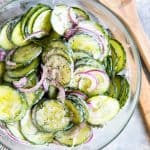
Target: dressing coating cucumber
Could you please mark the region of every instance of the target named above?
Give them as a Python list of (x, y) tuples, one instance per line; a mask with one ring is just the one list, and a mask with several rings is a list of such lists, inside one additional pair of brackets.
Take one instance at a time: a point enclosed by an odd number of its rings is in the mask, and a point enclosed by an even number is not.
[(60, 55), (51, 55), (51, 57), (49, 57), (45, 65), (46, 65), (51, 72), (55, 72), (49, 76), (51, 77), (49, 78), (54, 79), (58, 81), (63, 85), (65, 85), (69, 84), (69, 83), (71, 79), (73, 74), (73, 70), (72, 66), (68, 61), (67, 59)]
[(25, 99), (21, 93), (20, 93), (16, 90), (8, 86), (1, 85), (0, 88), (0, 94), (1, 92), (0, 97), (0, 120), (1, 120), (5, 122), (15, 122), (21, 119), (25, 114), (27, 107), (27, 105)]
[(20, 64), (25, 64), (23, 65), (29, 64), (36, 58), (40, 55), (42, 51), (42, 47), (39, 46), (34, 44), (31, 44), (27, 45), (23, 47), (18, 48), (14, 53), (12, 57), (12, 61), (17, 63)]
[(70, 146), (71, 147), (79, 145), (83, 143), (84, 143), (90, 139), (92, 135), (92, 131), (91, 131), (92, 129), (86, 124), (81, 124), (80, 126), (76, 126), (67, 131), (63, 131), (59, 132), (56, 133), (55, 138), (58, 142), (64, 145)]
[(29, 107), (31, 107), (35, 104), (41, 99), (43, 98), (41, 97), (43, 97), (45, 93), (43, 89), (41, 88), (33, 92), (31, 92), (25, 93), (26, 100), (28, 104)]
[(124, 49), (122, 45), (119, 41), (112, 39), (109, 40), (109, 41), (112, 54), (112, 59), (114, 67), (114, 69), (116, 72), (117, 73), (123, 70), (126, 64), (126, 54)]
[(40, 144), (51, 143), (53, 141), (53, 137), (54, 137), (53, 133), (49, 133), (41, 132), (34, 126), (31, 115), (31, 110), (28, 110), (26, 114), (22, 120), (20, 122), (20, 126), (21, 132), (26, 140), (33, 144), (42, 145)]
[(90, 98), (86, 101), (92, 106), (90, 107), (89, 108), (89, 116), (88, 120), (89, 124), (97, 126), (102, 125), (103, 125), (107, 122), (111, 120), (116, 116), (120, 109), (120, 106), (118, 100), (112, 98), (107, 96), (97, 96)]
[(9, 50), (15, 47), (14, 45), (9, 39), (7, 35), (7, 31), (9, 27), (11, 24), (11, 22), (9, 22), (5, 24), (2, 28), (0, 32), (0, 47), (4, 48), (5, 50)]
[(56, 100), (46, 100), (40, 103), (34, 108), (35, 110), (33, 114), (33, 119), (35, 120), (36, 124), (36, 125), (41, 131), (50, 132), (54, 132), (62, 130), (64, 130), (70, 126), (70, 119), (69, 115), (70, 115), (68, 111), (64, 105), (60, 102)]
[(19, 122), (14, 122), (16, 123), (9, 123), (6, 125), (9, 130), (15, 137), (20, 139), (21, 140), (25, 140), (21, 132), (20, 131), (20, 127)]
[(15, 70), (9, 71), (11, 70), (7, 71), (8, 75), (9, 76), (15, 78), (17, 78), (27, 76), (33, 72), (35, 71), (35, 68), (36, 70), (39, 64), (39, 59), (38, 58), (34, 60), (32, 60), (34, 61), (30, 63), (32, 64), (30, 64), (24, 68), (20, 68)]
[(71, 39), (70, 37), (69, 43), (71, 48), (74, 52), (78, 51), (82, 51), (87, 53), (92, 56), (96, 59), (100, 58), (100, 50), (99, 43), (91, 36), (87, 34), (78, 34), (74, 35)]
[(70, 28), (72, 27), (72, 23), (71, 22), (68, 14), (68, 10), (69, 8), (65, 5), (57, 5), (59, 6), (55, 6), (53, 12), (52, 10), (51, 23), (53, 28), (55, 32), (59, 34), (60, 35), (64, 35), (65, 31)]

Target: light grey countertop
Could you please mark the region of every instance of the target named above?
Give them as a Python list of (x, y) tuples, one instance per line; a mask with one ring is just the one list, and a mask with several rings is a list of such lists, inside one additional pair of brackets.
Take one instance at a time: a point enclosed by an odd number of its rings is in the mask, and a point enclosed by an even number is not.
[[(141, 108), (137, 107), (132, 117), (127, 126), (121, 134), (110, 144), (103, 150), (150, 150), (150, 137), (148, 136), (148, 132), (146, 131), (142, 116), (141, 115), (140, 109)], [(138, 13), (140, 17), (141, 21), (145, 31), (149, 37), (150, 39), (150, 0), (136, 0), (137, 2), (137, 7)]]

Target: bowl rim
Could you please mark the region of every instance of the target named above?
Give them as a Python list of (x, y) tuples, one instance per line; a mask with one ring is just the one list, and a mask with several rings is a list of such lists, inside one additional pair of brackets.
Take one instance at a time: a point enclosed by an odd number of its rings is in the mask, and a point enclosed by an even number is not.
[[(132, 43), (134, 47), (135, 48), (131, 50), (134, 51), (134, 55), (137, 65), (137, 80), (136, 87), (135, 91), (136, 90), (135, 94), (133, 98), (133, 106), (131, 110), (130, 111), (129, 118), (128, 118), (123, 126), (118, 133), (114, 136), (105, 144), (100, 148), (98, 149), (102, 149), (108, 145), (118, 137), (122, 132), (125, 128), (129, 122), (134, 113), (134, 112), (139, 100), (141, 86), (142, 76), (141, 70), (142, 72), (142, 67), (139, 53), (139, 49), (135, 41), (135, 39), (132, 33), (131, 33), (129, 28), (123, 20), (115, 13), (109, 8), (107, 7), (99, 1), (97, 0), (93, 0), (93, 2), (97, 4), (97, 7), (101, 7), (100, 6), (104, 8), (106, 12), (111, 14), (114, 18), (112, 18), (116, 20), (115, 21), (119, 22), (124, 29), (127, 35), (132, 39)], [(1, 9), (0, 12), (4, 10), (7, 5), (11, 5), (11, 3), (13, 3), (19, 0), (11, 0), (9, 1), (4, 3), (4, 5), (1, 5), (0, 8)], [(7, 148), (8, 147), (9, 149), (9, 146), (6, 146), (4, 143), (0, 142), (0, 147), (1, 145), (1, 144)], [(25, 0), (20, 0), (23, 1), (25, 2)]]

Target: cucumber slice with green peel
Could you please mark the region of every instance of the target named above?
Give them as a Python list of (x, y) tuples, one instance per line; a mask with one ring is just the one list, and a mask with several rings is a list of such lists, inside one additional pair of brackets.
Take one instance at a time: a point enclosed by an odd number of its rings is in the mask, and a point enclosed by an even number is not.
[(22, 134), (20, 130), (20, 127), (19, 122), (14, 122), (16, 123), (9, 123), (6, 125), (10, 132), (17, 138), (21, 140), (25, 140), (25, 139)]
[(88, 89), (91, 87), (92, 81), (90, 79), (86, 78), (81, 78), (79, 82), (78, 88), (89, 96), (91, 97), (92, 96), (99, 95), (104, 93), (108, 90), (109, 86), (109, 78), (107, 74), (106, 73), (106, 72), (99, 70), (92, 70), (87, 72), (89, 73), (94, 76), (95, 76), (98, 81), (97, 86), (95, 89), (89, 91)]
[(71, 48), (74, 52), (81, 51), (85, 52), (92, 56), (96, 59), (100, 58), (100, 47), (98, 41), (96, 40), (91, 36), (87, 34), (78, 34), (74, 35), (71, 39), (70, 37), (69, 44)]
[(42, 4), (38, 4), (34, 7), (32, 7), (23, 15), (21, 23), (22, 32), (24, 36), (25, 39), (26, 37), (26, 33), (25, 28), (26, 30), (27, 23), (31, 16), (41, 8), (43, 7), (47, 7), (46, 6)]
[(114, 39), (110, 39), (109, 41), (112, 54), (112, 59), (114, 67), (115, 72), (117, 73), (121, 71), (125, 68), (126, 62), (126, 54), (124, 49), (120, 42)]
[(58, 94), (58, 89), (55, 87), (51, 85), (50, 84), (48, 91), (48, 97), (51, 99), (56, 99)]
[(25, 64), (23, 65), (29, 64), (42, 53), (42, 47), (39, 46), (34, 44), (31, 44), (27, 45), (23, 47), (18, 48), (14, 53), (12, 57), (12, 61), (17, 63), (20, 64)]
[(45, 50), (48, 51), (51, 49), (55, 48), (62, 49), (62, 50), (67, 51), (68, 49), (64, 42), (61, 40), (52, 40), (48, 41), (48, 42), (47, 46)]
[(75, 62), (81, 59), (86, 58), (90, 58), (90, 55), (88, 53), (81, 51), (82, 52), (78, 51), (80, 52), (74, 52), (73, 54), (73, 58), (74, 62)]
[(22, 87), (26, 88), (31, 88), (36, 85), (38, 81), (38, 77), (36, 73), (37, 72), (32, 72), (34, 73), (29, 74), (29, 76), (27, 76), (27, 84), (26, 82), (25, 86)]
[(36, 38), (40, 38), (44, 36), (49, 34), (51, 29), (51, 25), (49, 19), (50, 21), (51, 11), (52, 10), (47, 10), (43, 12), (36, 18), (36, 19), (33, 25), (32, 33), (36, 33), (37, 32), (42, 31), (42, 34), (40, 36), (36, 36)]
[(5, 63), (4, 62), (0, 62), (0, 84), (2, 82), (5, 70)]
[(118, 99), (119, 103), (120, 103), (120, 107), (123, 107), (128, 99), (130, 90), (130, 86), (129, 83), (125, 77), (118, 75), (116, 75), (111, 81), (111, 83), (108, 91), (107, 94), (112, 97)]
[(67, 61), (71, 64), (73, 64), (73, 61), (69, 53), (61, 49), (57, 48), (52, 48), (54, 49), (51, 49), (48, 51), (43, 52), (42, 59), (42, 60), (44, 64), (48, 61), (49, 57), (51, 57), (53, 55), (59, 55), (63, 57), (67, 60), (69, 60)]
[(64, 145), (70, 146), (71, 147), (79, 145), (84, 143), (88, 141), (92, 136), (92, 129), (86, 124), (81, 124), (80, 126), (76, 126), (67, 131), (61, 131), (56, 133), (55, 138), (58, 142)]
[(75, 63), (75, 68), (79, 68), (81, 66), (92, 66), (96, 68), (100, 69), (104, 66), (101, 65), (103, 64), (98, 61), (92, 58), (86, 57), (85, 57), (79, 60)]
[(7, 72), (8, 71), (6, 71), (3, 77), (3, 79), (6, 83), (7, 82), (11, 83), (15, 81), (19, 81), (19, 78), (14, 78), (9, 76)]
[(30, 64), (24, 68), (20, 68), (15, 70), (11, 70), (7, 71), (8, 75), (9, 76), (13, 78), (17, 78), (27, 76), (36, 70), (39, 65), (39, 60), (37, 57), (34, 61), (33, 59), (33, 63), (32, 61), (31, 64)]
[(70, 126), (70, 115), (68, 111), (64, 105), (60, 102), (56, 100), (45, 100), (37, 105), (36, 110), (34, 112), (33, 116), (35, 117), (34, 119), (36, 123), (36, 125), (41, 131), (50, 132), (54, 132), (62, 130), (64, 130)]
[(79, 23), (79, 21), (88, 20), (90, 19), (89, 15), (82, 9), (77, 7), (72, 7), (71, 12), (69, 13), (73, 13), (73, 14), (75, 18), (75, 21), (76, 19)]
[(35, 104), (40, 100), (41, 100), (45, 93), (43, 89), (41, 88), (35, 91), (36, 92), (31, 92), (25, 93), (26, 100), (28, 104), (29, 107), (31, 107)]
[(45, 65), (48, 69), (48, 71), (49, 69), (51, 73), (52, 72), (49, 77), (52, 79), (56, 80), (63, 85), (65, 85), (69, 84), (70, 80), (71, 81), (73, 74), (73, 69), (72, 64), (70, 64), (66, 58), (60, 55), (51, 55), (47, 61)]
[(83, 122), (84, 120), (84, 115), (83, 111), (81, 107), (82, 106), (78, 104), (71, 100), (65, 100), (65, 103), (69, 110), (70, 110), (71, 114), (72, 122), (76, 124), (79, 124)]
[(53, 30), (51, 30), (50, 35), (51, 36), (49, 36), (51, 40), (57, 40), (61, 38), (62, 37)]
[(55, 6), (53, 12), (52, 10), (51, 23), (53, 28), (55, 32), (59, 34), (60, 35), (64, 35), (65, 31), (73, 26), (72, 25), (72, 24), (69, 17), (68, 13), (69, 7), (65, 5), (57, 5), (59, 6)]
[(120, 106), (118, 100), (115, 99), (107, 96), (97, 96), (90, 98), (87, 100), (87, 104), (88, 102), (90, 106), (89, 107), (89, 114), (88, 123), (95, 126), (103, 125), (114, 118), (116, 116), (120, 109)]
[(20, 93), (16, 90), (8, 86), (1, 85), (0, 88), (0, 94), (1, 92), (0, 97), (0, 120), (6, 122), (15, 122), (21, 119), (22, 119), (22, 118), (25, 114), (27, 107), (27, 105), (25, 99), (21, 93)]
[(29, 42), (29, 41), (25, 39), (24, 38), (21, 27), (21, 20), (17, 22), (13, 29), (11, 33), (11, 41), (12, 41), (14, 45), (19, 46), (24, 46), (30, 43)]
[(25, 30), (26, 32), (26, 36), (28, 36), (28, 35), (33, 33), (33, 26), (35, 22), (35, 21), (40, 14), (45, 11), (49, 9), (48, 7), (40, 7), (39, 9), (32, 14), (27, 22)]
[(40, 132), (34, 125), (32, 120), (31, 111), (32, 110), (28, 110), (26, 114), (22, 120), (20, 122), (20, 126), (21, 132), (26, 140), (33, 144), (40, 145), (53, 142), (53, 137), (54, 137), (53, 133)]
[(9, 39), (7, 35), (7, 31), (9, 27), (11, 24), (11, 22), (9, 22), (5, 24), (2, 28), (0, 32), (0, 47), (4, 48), (5, 50), (9, 50), (15, 47), (15, 46)]
[(88, 108), (87, 104), (86, 103), (83, 99), (80, 99), (82, 98), (72, 93), (70, 93), (67, 97), (67, 98), (77, 105), (80, 106), (80, 110), (82, 111), (83, 116), (83, 120), (86, 121), (87, 120), (89, 115)]

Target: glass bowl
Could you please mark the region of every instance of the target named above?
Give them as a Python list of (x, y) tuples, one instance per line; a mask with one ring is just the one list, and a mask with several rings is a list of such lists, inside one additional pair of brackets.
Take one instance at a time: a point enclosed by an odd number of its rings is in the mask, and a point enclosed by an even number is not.
[(66, 4), (72, 6), (77, 6), (87, 10), (92, 17), (97, 20), (107, 28), (111, 30), (116, 39), (118, 39), (123, 45), (126, 51), (127, 55), (127, 64), (126, 68), (127, 72), (127, 76), (129, 80), (131, 86), (130, 91), (130, 96), (126, 104), (115, 118), (102, 128), (94, 129), (94, 135), (93, 139), (89, 142), (85, 144), (72, 148), (70, 148), (63, 146), (51, 144), (47, 146), (43, 146), (27, 145), (17, 142), (12, 139), (1, 130), (0, 131), (0, 142), (8, 147), (8, 148), (16, 150), (35, 150), (33, 149), (40, 150), (61, 150), (65, 149), (66, 150), (70, 149), (79, 150), (95, 150), (100, 149), (104, 147), (108, 144), (120, 134), (127, 124), (131, 117), (137, 104), (140, 91), (141, 77), (141, 73), (140, 60), (137, 47), (135, 42), (132, 36), (127, 28), (116, 15), (107, 8), (95, 0), (17, 0), (15, 1), (11, 1), (5, 5), (2, 6), (0, 10), (0, 24), (6, 20), (24, 13), (28, 8), (39, 3), (44, 3), (49, 5), (52, 7), (57, 4)]

